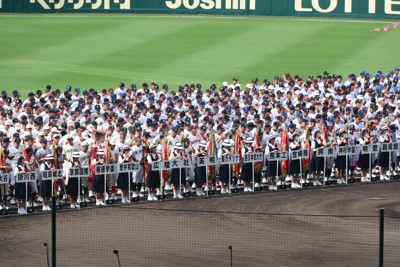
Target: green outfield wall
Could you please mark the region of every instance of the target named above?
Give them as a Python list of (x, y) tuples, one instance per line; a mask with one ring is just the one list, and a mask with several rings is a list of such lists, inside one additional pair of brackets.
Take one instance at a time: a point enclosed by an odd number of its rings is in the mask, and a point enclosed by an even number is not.
[(384, 19), (400, 19), (400, 0), (0, 0), (0, 13), (129, 13), (162, 14), (199, 14), (222, 15), (242, 15), (275, 16), (328, 17), (339, 18), (361, 18)]

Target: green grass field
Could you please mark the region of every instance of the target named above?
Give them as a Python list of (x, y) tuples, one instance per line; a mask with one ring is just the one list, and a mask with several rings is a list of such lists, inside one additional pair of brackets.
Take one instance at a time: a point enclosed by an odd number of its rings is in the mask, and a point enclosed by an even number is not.
[(272, 79), (274, 75), (281, 75), (286, 72), (303, 75), (317, 74), (327, 70), (333, 73), (346, 75), (364, 69), (372, 73), (379, 69), (386, 71), (399, 65), (398, 48), (400, 29), (377, 33), (373, 32), (373, 28), (385, 26), (382, 21), (351, 21), (261, 17), (219, 17), (136, 16), (79, 15), (29, 16), (4, 16), (0, 17), (0, 89), (10, 90), (17, 89), (25, 93), (30, 91), (44, 88), (47, 83), (63, 90), (68, 85), (85, 89), (92, 88), (99, 89), (115, 87), (123, 80), (126, 84), (148, 82), (168, 83), (172, 89), (183, 83), (202, 83), (204, 87), (216, 82), (230, 81), (233, 76), (238, 76), (241, 84), (246, 84), (253, 76)]

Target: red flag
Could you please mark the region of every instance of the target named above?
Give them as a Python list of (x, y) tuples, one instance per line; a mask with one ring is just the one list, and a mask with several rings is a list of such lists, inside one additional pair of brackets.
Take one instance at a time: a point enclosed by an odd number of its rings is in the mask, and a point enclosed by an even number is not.
[[(240, 155), (240, 159), (242, 159), (241, 149), (242, 147), (241, 140), (241, 136), (239, 131), (238, 130), (234, 137), (234, 154), (238, 154)], [(240, 163), (238, 163), (233, 165), (233, 170), (237, 178), (239, 177), (240, 169)]]
[(311, 159), (310, 158), (310, 149), (309, 138), (310, 130), (307, 126), (306, 131), (306, 138), (303, 149), (307, 149), (308, 151), (308, 158), (302, 159), (302, 162), (304, 171), (308, 171), (310, 168)]
[[(255, 162), (254, 165), (254, 173), (257, 174), (261, 173), (263, 164), (263, 162)], [(259, 139), (259, 131), (257, 130), (255, 131), (254, 140), (254, 148), (258, 149), (259, 147), (260, 140)]]
[[(163, 161), (168, 161), (169, 159), (169, 147), (167, 138), (165, 137), (162, 144), (161, 159)], [(165, 182), (169, 179), (169, 171), (167, 170), (163, 170), (161, 176), (162, 174), (162, 186), (165, 186)]]
[[(94, 159), (96, 158), (97, 154), (99, 148), (102, 148), (97, 146), (92, 146), (91, 154), (89, 159), (90, 173), (88, 180), (90, 185), (91, 185), (94, 177), (95, 170), (95, 166), (94, 166), (91, 164)], [(101, 146), (100, 144), (99, 146)]]
[[(280, 134), (280, 144), (282, 151), (288, 151), (288, 133), (286, 129), (284, 129)], [(281, 163), (282, 171), (282, 175), (285, 176), (287, 175), (288, 167), (288, 160), (283, 160)]]
[[(211, 133), (209, 139), (208, 147), (208, 151), (210, 156), (217, 156), (217, 149), (216, 145), (215, 134), (213, 133)], [(214, 177), (215, 179), (215, 166), (208, 166), (208, 176), (213, 179)]]

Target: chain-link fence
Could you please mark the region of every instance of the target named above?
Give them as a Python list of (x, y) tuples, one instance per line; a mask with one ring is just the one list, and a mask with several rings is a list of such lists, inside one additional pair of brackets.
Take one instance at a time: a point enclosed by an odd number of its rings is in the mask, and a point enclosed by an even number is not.
[[(57, 213), (56, 225), (57, 241), (57, 266), (118, 266), (118, 257), (122, 266), (232, 266), (289, 266), (379, 266), (379, 215), (375, 216), (329, 216), (251, 213), (204, 211), (196, 211), (165, 209), (160, 206), (135, 205), (137, 206), (119, 206), (82, 210), (78, 212), (61, 211)], [(46, 249), (43, 243), (48, 242), (49, 260), (51, 265), (51, 214), (46, 214), (14, 217), (3, 217), (0, 221), (0, 228), (2, 232), (0, 256), (1, 266), (47, 266)], [(398, 256), (400, 231), (400, 218), (388, 217), (385, 222), (385, 235), (384, 260), (385, 266), (400, 266), (400, 260)]]

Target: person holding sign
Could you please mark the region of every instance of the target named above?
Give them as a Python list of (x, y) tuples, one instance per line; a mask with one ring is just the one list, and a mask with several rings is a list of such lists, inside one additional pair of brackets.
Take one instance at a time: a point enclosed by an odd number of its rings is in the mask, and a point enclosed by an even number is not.
[[(244, 184), (244, 192), (248, 192), (249, 193), (253, 192), (253, 190), (250, 186), (250, 182), (253, 181), (253, 163), (251, 162), (247, 162), (249, 163), (244, 163), (242, 166), (242, 171), (240, 175), (240, 177), (242, 180)], [(254, 146), (253, 148), (254, 141), (253, 137), (247, 137), (245, 142), (245, 146), (242, 149), (242, 158), (244, 158), (244, 155), (248, 154), (255, 153)]]
[[(389, 166), (389, 153), (392, 153), (388, 151), (383, 152), (381, 151), (379, 155), (379, 166), (380, 176), (380, 180), (390, 180), (390, 177), (386, 175), (386, 171), (388, 170)], [(388, 127), (384, 126), (381, 130), (381, 135), (379, 136), (379, 140), (381, 144), (387, 144), (391, 142), (389, 134), (389, 130)]]
[(317, 157), (317, 153), (318, 149), (323, 149), (326, 145), (323, 140), (322, 138), (321, 131), (317, 129), (314, 133), (314, 140), (311, 141), (311, 148), (313, 152), (311, 162), (311, 171), (313, 174), (314, 185), (317, 186), (322, 186), (322, 184), (319, 179), (320, 179), (320, 175), (324, 170), (324, 158), (322, 157)]
[[(290, 160), (289, 169), (289, 174), (290, 176), (292, 181), (291, 186), (292, 189), (297, 189), (301, 188), (297, 181), (302, 168), (301, 163), (301, 159), (298, 159), (294, 160)], [(291, 154), (295, 151), (296, 151), (300, 150), (302, 146), (299, 138), (299, 134), (297, 132), (293, 134), (292, 139), (292, 140), (289, 145), (290, 150)]]
[[(230, 176), (232, 172), (231, 168), (231, 164), (220, 164), (219, 171), (219, 177), (221, 190), (221, 194), (225, 194), (229, 192), (229, 187), (227, 190), (227, 183), (228, 185), (231, 178)], [(222, 144), (222, 146), (218, 151), (218, 159), (220, 159), (224, 156), (228, 156), (233, 154), (232, 149), (232, 143), (228, 140), (224, 140)]]
[[(267, 174), (268, 180), (269, 190), (277, 190), (276, 184), (275, 177), (279, 177), (282, 175), (281, 170), (281, 163), (280, 161), (276, 161), (268, 160)], [(271, 152), (276, 152), (281, 151), (281, 147), (280, 146), (276, 141), (276, 135), (271, 135), (268, 140), (268, 144), (265, 149), (265, 154), (268, 158), (270, 156)]]
[[(195, 174), (196, 194), (198, 196), (205, 196), (205, 194), (202, 190), (202, 185), (207, 182), (206, 181), (206, 177), (207, 167), (205, 166), (201, 166), (201, 167), (196, 164), (195, 169)], [(206, 141), (205, 142), (204, 140), (199, 143), (198, 147), (195, 152), (196, 157), (206, 157), (208, 154), (207, 149), (208, 145)]]
[[(15, 197), (17, 200), (18, 214), (27, 214), (26, 205), (26, 198), (28, 187), (27, 183), (16, 183), (15, 192)], [(17, 160), (16, 161), (17, 165), (13, 172), (14, 176), (14, 177), (18, 177), (18, 174), (25, 173), (25, 160), (23, 156), (18, 156)]]
[[(79, 188), (79, 182), (77, 178), (70, 179), (68, 174), (65, 182), (66, 184), (67, 193), (68, 193), (70, 200), (70, 208), (72, 209), (76, 208), (80, 209), (80, 205), (77, 202)], [(80, 153), (78, 152), (73, 152), (72, 155), (72, 161), (67, 163), (68, 168), (66, 169), (73, 168), (80, 168), (82, 167), (80, 161), (79, 162), (80, 157)]]
[[(181, 195), (181, 191), (180, 187), (182, 182), (182, 179), (186, 179), (186, 177), (185, 168), (172, 168), (171, 171), (171, 182), (173, 186), (174, 199), (181, 199), (184, 197)], [(183, 152), (184, 147), (182, 143), (176, 143), (173, 151), (170, 156), (170, 160), (177, 159), (181, 159), (184, 157)]]
[[(105, 206), (105, 204), (102, 200), (103, 198), (105, 186), (106, 181), (105, 174), (95, 174), (92, 185), (92, 189), (95, 194), (96, 202), (96, 206)], [(91, 165), (95, 167), (98, 165), (105, 165), (105, 153), (104, 149), (100, 149), (97, 151), (96, 158), (92, 161)]]
[[(130, 202), (129, 197), (129, 193), (130, 173), (125, 172), (121, 172), (118, 174), (117, 185), (118, 189), (120, 189), (122, 193), (122, 197), (121, 202), (123, 204), (129, 204)], [(132, 162), (132, 157), (131, 155), (129, 146), (125, 145), (122, 149), (122, 153), (119, 158), (119, 163), (127, 163)]]
[[(43, 200), (43, 205), (42, 210), (45, 211), (51, 211), (51, 209), (49, 205), (50, 200), (52, 196), (52, 180), (42, 180), (41, 183), (41, 192)], [(51, 153), (46, 155), (43, 162), (40, 166), (40, 172), (42, 172), (46, 170), (50, 170), (55, 169), (54, 164), (54, 157)]]
[[(369, 173), (370, 163), (370, 158), (371, 154), (364, 153), (363, 154), (361, 150), (359, 158), (358, 165), (361, 169), (361, 182), (371, 182), (371, 178)], [(370, 137), (368, 128), (363, 128), (361, 133), (361, 137), (359, 141), (360, 145), (364, 146), (367, 145), (371, 144), (371, 139)]]
[(161, 182), (160, 177), (160, 171), (153, 171), (152, 168), (153, 162), (155, 162), (159, 161), (161, 157), (157, 152), (157, 146), (156, 144), (152, 144), (151, 146), (150, 144), (149, 152), (147, 156), (147, 161), (149, 165), (149, 166), (147, 174), (148, 200), (151, 201), (156, 201), (158, 200), (155, 194), (155, 190), (160, 187)]
[[(336, 159), (336, 161), (335, 165), (337, 173), (336, 172), (337, 182), (339, 184), (346, 184), (346, 180), (345, 179), (346, 175), (345, 173), (347, 170), (347, 163), (346, 159), (347, 155), (338, 155)], [(348, 142), (347, 133), (344, 129), (339, 131), (339, 136), (337, 139), (337, 143), (339, 147), (344, 147), (348, 146)]]
[[(6, 174), (10, 174), (11, 168), (11, 160), (7, 157), (9, 157), (9, 151), (8, 146), (7, 148), (3, 148), (3, 150), (0, 149), (0, 169), (2, 173)], [(8, 194), (9, 188), (9, 182), (11, 181), (7, 181), (7, 183), (3, 184), (0, 185), (1, 189), (0, 193), (1, 193), (2, 198), (2, 202), (0, 205), (0, 210), (4, 209), (8, 210), (7, 201)]]

